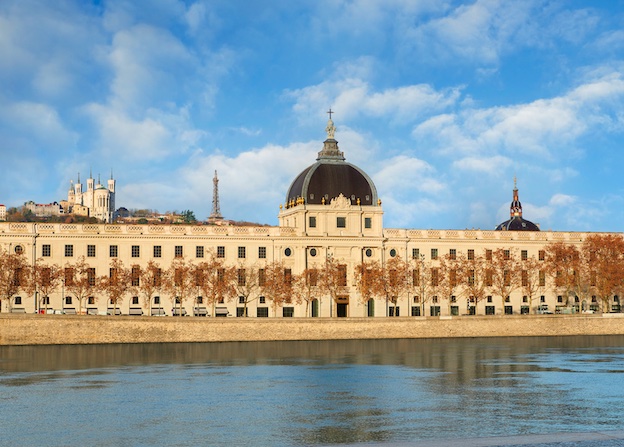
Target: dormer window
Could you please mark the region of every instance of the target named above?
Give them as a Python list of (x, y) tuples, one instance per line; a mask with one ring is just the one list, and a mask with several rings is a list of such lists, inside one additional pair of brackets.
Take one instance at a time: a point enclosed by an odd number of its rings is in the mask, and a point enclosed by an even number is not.
[(337, 217), (337, 219), (336, 224), (337, 228), (346, 228), (346, 217)]

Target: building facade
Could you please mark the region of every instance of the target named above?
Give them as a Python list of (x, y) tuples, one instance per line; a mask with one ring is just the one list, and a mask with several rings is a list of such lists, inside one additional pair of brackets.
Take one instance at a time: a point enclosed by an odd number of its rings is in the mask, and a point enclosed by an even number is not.
[[(245, 305), (249, 317), (279, 316), (296, 317), (342, 317), (425, 316), (479, 314), (511, 314), (534, 313), (538, 306), (547, 305), (551, 310), (563, 305), (562, 297), (546, 285), (531, 299), (519, 287), (504, 299), (488, 294), (475, 304), (468, 295), (422, 297), (415, 286), (402, 293), (392, 302), (382, 298), (364, 299), (359, 295), (355, 269), (364, 262), (376, 261), (382, 265), (397, 257), (407, 261), (415, 268), (422, 262), (434, 267), (445, 254), (456, 256), (490, 252), (502, 248), (518, 259), (542, 260), (545, 247), (554, 241), (580, 246), (590, 233), (539, 231), (538, 227), (523, 218), (516, 186), (510, 210), (511, 224), (499, 225), (499, 230), (452, 230), (392, 229), (384, 228), (382, 202), (371, 178), (359, 168), (347, 162), (334, 137), (335, 127), (330, 118), (326, 131), (328, 136), (316, 161), (297, 176), (287, 192), (285, 204), (280, 207), (277, 227), (172, 225), (25, 223), (0, 223), (0, 250), (23, 253), (32, 265), (41, 262), (63, 266), (83, 256), (98, 276), (107, 274), (112, 259), (120, 258), (126, 266), (136, 265), (144, 267), (152, 260), (165, 269), (178, 257), (196, 263), (200, 262), (213, 253), (228, 265), (262, 268), (273, 262), (280, 262), (295, 274), (310, 268), (322, 269), (328, 258), (335, 260), (345, 267), (346, 283), (341, 296), (335, 299), (319, 294), (311, 304), (289, 304), (274, 309), (266, 298), (259, 295)], [(171, 315), (175, 306), (171, 296), (155, 296), (149, 304), (138, 297), (126, 296), (120, 306), (122, 315), (132, 313), (131, 309), (141, 308), (146, 315), (156, 307)], [(61, 286), (49, 298), (48, 307), (60, 311), (77, 308), (77, 301)], [(98, 202), (97, 187), (88, 181), (87, 195), (75, 186), (69, 199), (91, 205)], [(95, 296), (85, 305), (90, 313), (105, 313), (111, 306), (104, 297)], [(23, 295), (12, 305), (30, 313), (36, 311), (39, 305), (36, 297)], [(237, 297), (218, 305), (232, 316), (243, 315), (243, 305)], [(113, 210), (114, 184), (108, 188), (108, 203), (101, 209), (105, 218)], [(593, 303), (578, 303), (577, 308), (590, 308)], [(7, 303), (2, 303), (2, 312), (8, 309)]]

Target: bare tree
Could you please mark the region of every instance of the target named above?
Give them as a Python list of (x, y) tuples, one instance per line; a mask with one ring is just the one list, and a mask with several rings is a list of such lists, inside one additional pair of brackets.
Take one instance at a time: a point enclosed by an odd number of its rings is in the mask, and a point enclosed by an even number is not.
[(464, 258), (460, 255), (452, 254), (446, 254), (440, 258), (439, 269), (439, 283), (437, 289), (440, 294), (448, 301), (448, 311), (451, 315), (451, 306), (453, 302), (453, 297), (456, 300), (460, 290), (461, 280), (463, 274), (462, 269), (464, 265), (460, 260)]
[(56, 264), (47, 265), (41, 257), (30, 270), (30, 277), (27, 284), (28, 293), (38, 295), (39, 305), (39, 309), (44, 309), (47, 314), (47, 312), (49, 301), (49, 296), (57, 290), (61, 284), (63, 277), (63, 269)]
[(530, 314), (533, 310), (533, 298), (538, 295), (540, 291), (546, 287), (546, 276), (545, 271), (541, 268), (543, 264), (533, 256), (521, 261), (520, 270), (520, 287), (524, 295), (528, 297), (529, 310)]
[(381, 264), (377, 261), (370, 261), (368, 262), (363, 262), (355, 266), (354, 273), (355, 286), (360, 296), (361, 303), (366, 305), (377, 297), (378, 289), (376, 284), (377, 280), (382, 274)]
[(100, 285), (97, 280), (94, 267), (87, 263), (85, 256), (80, 256), (75, 263), (67, 263), (64, 267), (63, 279), (65, 290), (69, 291), (78, 301), (78, 306), (77, 313), (81, 314), (84, 308), (83, 304), (90, 296), (96, 297), (96, 293), (99, 289)]
[(613, 296), (621, 291), (624, 285), (624, 238), (619, 235), (597, 235), (589, 235), (585, 240), (582, 247), (583, 257), (587, 261), (586, 266), (589, 276), (589, 282), (591, 289), (601, 300), (601, 307), (603, 312), (610, 312), (609, 301)]
[(113, 315), (116, 315), (118, 306), (123, 302), (123, 297), (131, 286), (131, 274), (128, 268), (125, 267), (122, 261), (118, 258), (113, 258), (109, 265), (109, 275), (101, 275), (99, 282), (101, 290), (105, 293), (113, 306)]
[(478, 314), (478, 303), (484, 299), (488, 290), (492, 285), (492, 271), (487, 267), (486, 260), (491, 256), (486, 252), (485, 256), (481, 254), (474, 253), (470, 256), (464, 257), (462, 256), (460, 260), (461, 264), (460, 270), (462, 279), (462, 290), (467, 299), (469, 304), (474, 302), (475, 314)]
[(184, 303), (189, 297), (194, 289), (196, 291), (196, 275), (193, 274), (193, 267), (192, 262), (187, 261), (183, 258), (175, 258), (166, 273), (166, 279), (164, 282), (164, 289), (170, 296), (172, 303), (174, 315), (183, 316)]
[(194, 270), (194, 277), (200, 291), (212, 309), (212, 315), (215, 316), (216, 304), (223, 302), (236, 294), (234, 285), (234, 281), (238, 279), (236, 270), (231, 267), (225, 267), (221, 259), (211, 256), (208, 261), (203, 261), (196, 266)]
[(271, 300), (273, 307), (274, 315), (277, 315), (277, 308), (291, 302), (293, 298), (292, 293), (292, 273), (290, 269), (286, 268), (282, 262), (274, 262), (267, 265), (265, 269), (265, 279), (262, 293)]
[(25, 290), (26, 283), (28, 282), (28, 277), (27, 272), (28, 266), (26, 258), (22, 253), (10, 253), (4, 250), (0, 255), (0, 299), (7, 301), (7, 310), (11, 312), (14, 297), (18, 294), (20, 290)]
[(492, 259), (486, 261), (487, 269), (492, 272), (492, 290), (501, 297), (501, 307), (504, 308), (506, 300), (510, 296), (512, 292), (520, 286), (520, 276), (518, 273), (519, 269), (517, 260), (513, 255), (511, 248), (499, 248), (493, 251)]
[(414, 259), (414, 263), (412, 271), (412, 287), (419, 299), (421, 308), (421, 315), (425, 316), (425, 303), (430, 300), (432, 295), (431, 291), (433, 290), (431, 274), (431, 265), (425, 261), (425, 255), (422, 253), (418, 259)]
[(248, 304), (258, 298), (260, 291), (258, 268), (257, 264), (247, 265), (240, 263), (236, 269), (236, 280), (234, 283), (234, 288), (239, 299), (242, 298), (243, 305), (243, 316), (247, 316), (247, 308)]
[(329, 296), (334, 304), (338, 303), (339, 297), (343, 296), (348, 294), (347, 285), (347, 274), (346, 265), (336, 260), (332, 256), (328, 256), (319, 272), (319, 286), (322, 293)]
[(310, 305), (318, 296), (320, 292), (319, 285), (319, 273), (317, 269), (313, 268), (303, 269), (301, 274), (293, 276), (292, 293), (295, 298), (295, 301), (300, 302), (306, 302), (305, 316), (309, 316), (309, 311)]
[(150, 317), (152, 314), (152, 300), (155, 295), (159, 293), (162, 287), (162, 277), (163, 275), (162, 270), (158, 264), (154, 261), (150, 260), (145, 268), (141, 268), (139, 272), (139, 284), (137, 289), (144, 299), (144, 304), (148, 307)]
[(566, 306), (569, 306), (570, 297), (574, 292), (577, 287), (577, 272), (580, 273), (581, 267), (580, 252), (576, 246), (562, 242), (549, 243), (545, 248), (546, 261), (545, 265), (548, 273), (553, 279), (552, 285), (555, 292), (560, 293), (565, 297)]

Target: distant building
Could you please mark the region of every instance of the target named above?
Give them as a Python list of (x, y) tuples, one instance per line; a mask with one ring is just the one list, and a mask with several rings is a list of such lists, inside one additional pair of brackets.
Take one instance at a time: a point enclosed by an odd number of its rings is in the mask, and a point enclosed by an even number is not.
[(60, 203), (61, 206), (66, 214), (72, 214), (89, 217), (93, 217), (106, 223), (112, 223), (115, 210), (115, 193), (116, 183), (111, 173), (111, 177), (107, 182), (107, 186), (102, 185), (98, 177), (97, 185), (91, 175), (87, 180), (86, 187), (86, 191), (83, 191), (83, 186), (80, 180), (80, 174), (75, 184), (71, 179), (67, 200)]
[(24, 207), (31, 212), (37, 217), (46, 217), (57, 216), (62, 215), (63, 211), (59, 203), (55, 202), (48, 204), (37, 204), (32, 201), (24, 203)]
[(6, 210), (7, 210), (5, 205), (0, 204), (0, 221), (6, 221)]

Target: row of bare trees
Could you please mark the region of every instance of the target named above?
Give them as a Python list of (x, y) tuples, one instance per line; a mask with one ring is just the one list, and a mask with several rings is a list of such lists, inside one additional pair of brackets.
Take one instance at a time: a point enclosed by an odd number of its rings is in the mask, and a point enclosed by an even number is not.
[[(424, 316), (425, 304), (437, 298), (448, 303), (449, 308), (460, 297), (464, 297), (477, 314), (478, 304), (488, 296), (495, 296), (501, 300), (501, 307), (512, 293), (518, 291), (526, 297), (529, 308), (533, 308), (533, 299), (549, 291), (564, 297), (566, 306), (574, 296), (584, 301), (594, 296), (600, 299), (602, 311), (610, 311), (609, 303), (613, 296), (624, 292), (624, 240), (621, 235), (595, 234), (587, 237), (582, 244), (556, 242), (546, 245), (538, 254), (529, 256), (527, 251), (502, 248), (458, 253), (453, 250), (437, 259), (426, 260), (424, 255), (407, 261), (396, 255), (383, 264), (377, 261), (363, 262), (354, 267), (353, 285), (362, 303), (366, 304), (372, 299), (381, 299), (396, 306), (402, 297), (417, 296)], [(106, 295), (115, 311), (126, 296), (140, 296), (149, 310), (154, 297), (167, 294), (181, 315), (181, 308), (192, 299), (196, 307), (200, 296), (210, 306), (234, 299), (243, 305), (243, 315), (247, 315), (247, 306), (262, 295), (273, 304), (274, 311), (287, 304), (306, 304), (306, 316), (313, 300), (325, 296), (337, 303), (342, 296), (349, 295), (347, 284), (347, 264), (329, 257), (323, 264), (295, 274), (282, 263), (225, 265), (223, 260), (210, 253), (206, 261), (197, 262), (178, 257), (165, 269), (151, 259), (146, 266), (133, 265), (126, 267), (119, 258), (111, 259), (108, 274), (96, 277), (95, 270), (82, 256), (75, 262), (61, 266), (38, 259), (34, 266), (28, 265), (25, 255), (0, 252), (0, 297), (11, 307), (13, 298), (21, 292), (40, 297), (39, 309), (48, 306), (46, 298), (61, 289), (76, 298), (81, 312), (87, 299), (101, 294)]]
[(73, 263), (67, 263), (62, 266), (46, 263), (42, 257), (31, 267), (24, 255), (4, 252), (0, 254), (0, 298), (7, 303), (8, 311), (12, 308), (14, 298), (21, 293), (38, 296), (38, 308), (47, 310), (50, 296), (62, 290), (63, 294), (71, 296), (77, 300), (78, 312), (82, 313), (89, 298), (96, 300), (100, 293), (108, 299), (114, 314), (127, 296), (142, 297), (143, 305), (151, 311), (153, 298), (164, 294), (169, 296), (176, 314), (181, 315), (185, 303), (192, 301), (194, 306), (206, 304), (214, 308), (216, 304), (235, 299), (244, 306), (243, 315), (247, 316), (247, 306), (262, 295), (271, 302), (275, 314), (278, 307), (290, 304), (306, 304), (306, 316), (311, 302), (324, 294), (336, 298), (346, 292), (346, 267), (330, 258), (320, 269), (307, 269), (296, 275), (282, 263), (276, 262), (260, 265), (241, 264), (234, 266), (226, 266), (222, 259), (210, 254), (206, 260), (198, 263), (178, 257), (165, 269), (151, 259), (144, 268), (138, 265), (126, 266), (120, 258), (112, 258), (106, 275), (97, 276), (95, 268), (90, 265), (85, 257), (80, 257)]
[(565, 306), (569, 306), (572, 299), (578, 297), (579, 301), (591, 302), (593, 298), (599, 299), (603, 311), (610, 312), (610, 300), (615, 296), (624, 292), (624, 238), (619, 235), (604, 235), (596, 234), (587, 237), (582, 244), (555, 242), (547, 245), (535, 255), (529, 256), (527, 250), (516, 250), (501, 248), (479, 252), (468, 250), (462, 254), (453, 250), (435, 260), (426, 260), (424, 255), (410, 261), (403, 260), (399, 257), (392, 258), (383, 265), (377, 261), (363, 262), (355, 267), (355, 285), (364, 304), (370, 299), (381, 298), (396, 306), (401, 296), (417, 295), (423, 315), (426, 303), (436, 299), (445, 300), (449, 307), (460, 297), (466, 298), (477, 314), (478, 304), (488, 296), (499, 297), (502, 307), (513, 292), (521, 292), (531, 310), (534, 301), (538, 296), (551, 292), (563, 298)]

